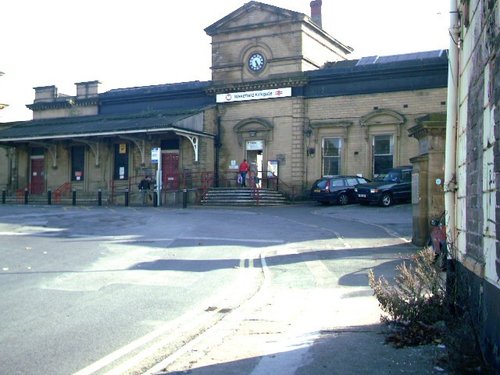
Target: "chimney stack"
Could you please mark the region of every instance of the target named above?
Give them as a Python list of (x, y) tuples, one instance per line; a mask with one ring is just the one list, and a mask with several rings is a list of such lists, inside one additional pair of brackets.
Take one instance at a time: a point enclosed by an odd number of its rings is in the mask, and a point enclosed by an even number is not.
[(321, 15), (322, 0), (314, 0), (310, 2), (311, 12), (311, 18), (313, 22), (317, 24), (321, 29), (322, 25), (322, 13)]

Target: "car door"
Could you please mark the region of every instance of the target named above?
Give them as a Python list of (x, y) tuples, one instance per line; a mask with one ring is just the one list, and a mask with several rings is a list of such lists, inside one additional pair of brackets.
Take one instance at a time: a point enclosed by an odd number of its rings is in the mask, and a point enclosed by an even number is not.
[(348, 186), (347, 191), (348, 196), (350, 201), (356, 201), (357, 197), (357, 196), (354, 191), (354, 187), (358, 184), (358, 179), (353, 177), (349, 177), (347, 178), (346, 179), (346, 186)]

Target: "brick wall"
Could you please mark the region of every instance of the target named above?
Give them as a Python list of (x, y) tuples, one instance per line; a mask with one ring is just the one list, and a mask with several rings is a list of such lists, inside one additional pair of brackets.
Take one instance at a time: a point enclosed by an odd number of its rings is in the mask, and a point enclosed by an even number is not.
[(483, 260), (483, 239), (482, 235), (483, 223), (483, 207), (482, 203), (483, 189), (483, 122), (483, 105), (484, 79), (483, 70), (479, 68), (479, 65), (473, 64), (476, 67), (473, 73), (469, 90), (468, 106), (467, 110), (468, 114), (466, 130), (467, 132), (466, 157), (466, 167), (467, 171), (466, 178), (466, 211), (471, 214), (466, 214), (466, 240), (467, 246), (465, 250), (467, 254), (478, 260)]

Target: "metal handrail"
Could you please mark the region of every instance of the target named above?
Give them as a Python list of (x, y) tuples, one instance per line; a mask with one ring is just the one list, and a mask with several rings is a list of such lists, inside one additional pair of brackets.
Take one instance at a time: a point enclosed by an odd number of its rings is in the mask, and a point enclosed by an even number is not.
[(54, 199), (56, 203), (60, 203), (61, 199), (62, 196), (66, 193), (67, 193), (71, 192), (71, 188), (72, 186), (70, 182), (65, 182), (65, 183), (61, 185), (55, 190), (54, 195)]

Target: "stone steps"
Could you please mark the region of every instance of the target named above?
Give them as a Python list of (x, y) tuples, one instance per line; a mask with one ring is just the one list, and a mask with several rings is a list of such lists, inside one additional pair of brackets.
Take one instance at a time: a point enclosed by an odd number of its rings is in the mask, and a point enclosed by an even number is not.
[(274, 206), (287, 204), (288, 202), (287, 198), (281, 193), (275, 190), (246, 188), (243, 187), (239, 188), (210, 188), (201, 201), (201, 204), (205, 206)]

